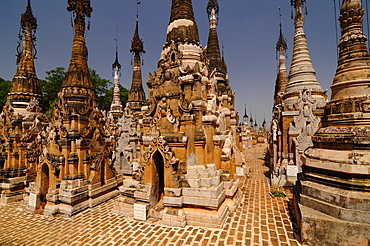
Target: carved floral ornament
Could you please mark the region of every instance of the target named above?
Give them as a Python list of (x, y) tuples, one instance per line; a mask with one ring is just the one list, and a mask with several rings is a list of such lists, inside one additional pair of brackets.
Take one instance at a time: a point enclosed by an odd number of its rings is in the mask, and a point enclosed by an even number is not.
[(148, 163), (148, 167), (151, 163), (151, 159), (154, 153), (158, 150), (162, 155), (164, 159), (165, 167), (168, 168), (172, 165), (173, 165), (179, 162), (179, 159), (174, 156), (174, 154), (171, 149), (163, 138), (163, 137), (160, 136), (153, 139), (153, 143), (148, 147), (148, 151), (143, 153), (143, 157), (145, 162)]

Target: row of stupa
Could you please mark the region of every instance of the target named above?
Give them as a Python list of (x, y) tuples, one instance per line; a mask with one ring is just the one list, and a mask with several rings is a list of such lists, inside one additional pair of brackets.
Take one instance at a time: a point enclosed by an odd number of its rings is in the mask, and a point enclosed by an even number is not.
[(222, 226), (228, 213), (236, 208), (240, 198), (239, 177), (247, 174), (243, 159), (240, 129), (238, 125), (239, 117), (234, 107), (234, 94), (230, 86), (225, 63), (220, 53), (217, 29), (219, 6), (217, 0), (210, 0), (207, 7), (210, 24), (207, 48), (203, 49), (200, 42), (191, 0), (172, 0), (172, 5), (166, 40), (155, 72), (150, 75), (147, 83), (149, 95), (147, 101), (142, 85), (141, 56), (144, 51), (143, 43), (139, 36), (138, 18), (131, 49), (134, 54), (134, 66), (132, 84), (127, 105), (123, 107), (119, 94), (119, 73), (121, 66), (118, 61), (118, 52), (113, 66), (114, 74), (114, 94), (110, 112), (98, 110), (94, 87), (88, 69), (85, 36), (86, 27), (85, 18), (90, 17), (93, 11), (89, 0), (68, 0), (67, 10), (73, 13), (74, 39), (70, 64), (50, 117), (46, 117), (43, 111), (40, 84), (35, 72), (34, 57), (34, 42), (37, 23), (28, 0), (27, 8), (21, 19), (22, 40), (22, 50), (19, 55), (18, 68), (13, 80), (7, 102), (0, 116), (1, 200), (2, 204), (23, 198), (22, 208), (32, 211), (38, 210), (50, 215), (70, 216), (119, 195), (113, 207), (114, 212), (139, 219), (153, 217), (161, 219), (164, 224), (175, 226), (196, 225), (215, 227)]
[(291, 1), (292, 6), (295, 10), (294, 25), (295, 29), (291, 67), (288, 75), (286, 64), (286, 57), (287, 44), (282, 32), (282, 26), (280, 22), (280, 33), (276, 48), (277, 56), (279, 60), (278, 71), (275, 87), (273, 113), (273, 118), (271, 122), (271, 143), (270, 150), (272, 159), (271, 162), (271, 173), (272, 185), (284, 186), (295, 184), (297, 174), (301, 169), (301, 164), (300, 156), (307, 147), (312, 145), (311, 137), (317, 130), (320, 123), (320, 119), (324, 113), (324, 108), (327, 102), (327, 97), (326, 93), (322, 88), (316, 77), (316, 73), (312, 63), (304, 30), (305, 14), (303, 10), (305, 2), (305, 0)]
[(339, 44), (339, 54), (337, 70), (331, 87), (332, 91), (331, 99), (327, 103), (327, 97), (316, 78), (312, 64), (303, 27), (304, 15), (302, 8), (307, 0), (295, 0), (290, 2), (295, 9), (295, 31), (292, 64), (288, 75), (285, 63), (285, 54), (287, 46), (280, 27), (280, 35), (277, 45), (279, 56), (279, 67), (276, 82), (270, 144), (271, 162), (271, 184), (277, 186), (294, 185), (293, 211), (300, 233), (301, 242), (305, 245), (367, 245), (370, 241), (370, 100), (370, 57), (362, 27), (364, 11), (361, 0), (343, 0), (339, 17), (342, 34)]

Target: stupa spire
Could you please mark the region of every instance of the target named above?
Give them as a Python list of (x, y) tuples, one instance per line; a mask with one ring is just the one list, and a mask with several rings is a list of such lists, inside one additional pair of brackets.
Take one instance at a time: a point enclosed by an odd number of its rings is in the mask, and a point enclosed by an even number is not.
[[(73, 13), (74, 18), (74, 22), (73, 26), (74, 30), (74, 35), (72, 51), (69, 67), (66, 73), (55, 109), (53, 111), (60, 112), (70, 118), (85, 115), (89, 115), (97, 105), (96, 95), (92, 80), (87, 63), (88, 53), (85, 38), (86, 24), (85, 19), (86, 17), (90, 18), (93, 10), (90, 4), (90, 0), (68, 0), (68, 5), (67, 10)], [(77, 124), (72, 124), (73, 127), (77, 127)]]
[(249, 118), (247, 114), (247, 107), (245, 103), (245, 111), (243, 117), (243, 123), (248, 123), (248, 120)]
[(292, 0), (291, 4), (295, 9), (295, 20), (294, 18), (295, 31), (292, 61), (290, 69), (289, 80), (287, 85), (286, 92), (284, 97), (289, 99), (285, 103), (288, 107), (293, 104), (297, 100), (294, 98), (298, 97), (299, 92), (305, 89), (309, 89), (313, 94), (318, 94), (314, 96), (322, 102), (318, 103), (322, 106), (325, 104), (326, 100), (324, 93), (319, 82), (317, 81), (315, 69), (314, 69), (308, 48), (306, 36), (304, 31), (305, 15), (302, 8), (304, 7), (306, 0)]
[(118, 42), (117, 38), (115, 39), (116, 43), (116, 48), (115, 57), (115, 61), (112, 65), (112, 66), (113, 71), (116, 67), (119, 71), (121, 69), (121, 65), (118, 60), (119, 60), (118, 57), (118, 47), (117, 42)]
[(115, 40), (116, 42), (116, 48), (115, 61), (112, 65), (112, 67), (114, 75), (114, 87), (113, 98), (112, 103), (110, 107), (110, 113), (112, 113), (113, 117), (116, 118), (122, 117), (123, 113), (123, 107), (120, 96), (120, 76), (121, 66), (118, 60), (118, 53), (117, 36)]
[(197, 24), (196, 25), (192, 4), (192, 0), (172, 0), (172, 4), (171, 11), (170, 21), (169, 25), (167, 29), (167, 35), (166, 44), (170, 44), (172, 41), (177, 42), (187, 42), (192, 43), (199, 44), (199, 36)]
[(219, 8), (218, 1), (216, 0), (209, 0), (207, 7), (207, 11), (209, 19), (210, 25), (208, 40), (207, 48), (206, 51), (209, 71), (213, 71), (215, 69), (219, 72), (226, 72), (221, 68), (223, 68), (222, 64), (222, 60), (220, 52), (219, 42), (217, 30), (218, 18), (219, 12)]
[[(340, 13), (339, 19), (342, 30), (342, 36), (339, 45), (339, 53), (338, 66), (332, 87), (332, 96), (331, 100), (337, 100), (352, 97), (364, 97), (369, 95), (370, 91), (369, 87), (370, 83), (369, 79), (370, 73), (370, 58), (366, 44), (367, 39), (362, 29), (362, 24), (364, 12), (361, 1), (359, 0), (354, 0), (350, 1), (343, 1), (342, 7)], [(349, 16), (353, 16), (353, 18), (349, 18)]]
[(86, 88), (93, 89), (93, 85), (91, 77), (89, 73), (87, 62), (88, 57), (88, 53), (86, 45), (85, 37), (85, 33), (86, 27), (85, 17), (90, 17), (93, 10), (90, 4), (90, 0), (68, 0), (68, 5), (67, 9), (69, 12), (73, 12), (75, 16), (74, 21), (74, 38), (73, 43), (72, 54), (69, 67), (64, 81), (62, 87), (73, 86), (82, 87)]
[(281, 99), (286, 89), (287, 83), (288, 85), (288, 76), (286, 66), (286, 58), (285, 56), (287, 48), (287, 43), (285, 38), (283, 34), (282, 28), (281, 17), (280, 9), (279, 7), (280, 21), (279, 27), (280, 29), (279, 38), (277, 43), (276, 46), (276, 50), (278, 57), (279, 61), (277, 78), (276, 79), (275, 89), (274, 100), (274, 106), (280, 105), (281, 103)]
[(18, 50), (17, 59), (17, 71), (13, 78), (8, 100), (12, 105), (17, 113), (22, 113), (28, 105), (30, 101), (34, 99), (38, 101), (40, 107), (41, 106), (42, 100), (40, 84), (36, 74), (34, 61), (36, 52), (35, 45), (36, 40), (35, 33), (38, 27), (37, 20), (34, 16), (32, 10), (30, 0), (28, 2), (25, 13), (21, 15), (21, 23), (20, 21), (21, 31), (19, 34)]
[(141, 56), (141, 54), (145, 53), (144, 47), (143, 44), (144, 44), (142, 40), (140, 39), (139, 32), (139, 17), (137, 13), (136, 18), (136, 23), (134, 35), (131, 43), (131, 47), (130, 52), (131, 52), (136, 56)]
[(255, 116), (255, 121), (254, 119), (255, 124), (254, 122), (254, 127), (257, 131), (258, 123), (257, 125), (256, 114)]
[[(140, 109), (145, 103), (145, 93), (142, 84), (141, 58), (141, 55), (145, 53), (144, 44), (139, 35), (139, 17), (137, 11), (136, 19), (136, 23), (134, 35), (131, 43), (131, 47), (130, 52), (132, 52), (134, 56), (134, 66), (133, 71), (131, 88), (129, 94), (127, 104), (132, 109)], [(137, 2), (137, 6), (141, 3)]]

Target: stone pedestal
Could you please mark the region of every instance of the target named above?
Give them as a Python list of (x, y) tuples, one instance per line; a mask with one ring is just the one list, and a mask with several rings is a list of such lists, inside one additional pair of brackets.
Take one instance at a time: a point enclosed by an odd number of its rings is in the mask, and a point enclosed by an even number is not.
[(299, 205), (301, 216), (300, 224), (301, 236), (301, 240), (303, 244), (318, 245), (333, 245), (337, 243), (341, 245), (360, 245), (367, 246), (370, 241), (370, 224), (343, 220), (330, 216), (315, 209), (312, 209), (303, 205)]
[(0, 177), (0, 204), (7, 204), (13, 202), (18, 201), (23, 199), (23, 195), (25, 192), (25, 187), (28, 186), (28, 183), (34, 181), (34, 175), (25, 176), (27, 171), (26, 167), (18, 167), (16, 168), (10, 168), (3, 171)]
[(27, 182), (27, 178), (28, 177), (24, 176), (23, 177), (9, 178), (5, 179), (2, 184), (1, 182), (0, 185), (0, 192), (1, 190), (0, 199), (0, 204), (6, 204), (17, 201), (21, 200), (25, 191), (25, 186)]
[(119, 191), (116, 189), (117, 185), (117, 178), (112, 178), (107, 180), (105, 185), (102, 186), (101, 183), (91, 184), (88, 185), (86, 180), (62, 180), (59, 191), (59, 204), (58, 205), (59, 209), (59, 213), (65, 216), (71, 216), (87, 208), (95, 206), (110, 199), (119, 194)]
[[(295, 203), (294, 212), (300, 228), (302, 242), (313, 245), (318, 244), (328, 245), (333, 242), (340, 242), (341, 245), (366, 245), (370, 240), (370, 196), (367, 179), (369, 168), (366, 160), (369, 153), (368, 151), (350, 151), (323, 149), (315, 149), (311, 148), (306, 150), (303, 159), (303, 174), (299, 176), (297, 184), (295, 188)], [(359, 156), (363, 157), (354, 160), (352, 156)]]
[(241, 198), (238, 188), (240, 183), (240, 179), (230, 179), (229, 174), (223, 174), (223, 170), (217, 170), (215, 164), (208, 164), (204, 165), (199, 165), (189, 166), (183, 182), (188, 185), (178, 188), (165, 187), (162, 203), (158, 205), (154, 198), (154, 187), (151, 185), (144, 185), (132, 178), (128, 178), (123, 181), (123, 185), (119, 187), (122, 196), (118, 198), (113, 207), (113, 212), (130, 217), (134, 217), (135, 204), (145, 204), (149, 207), (148, 216), (162, 220), (162, 223), (171, 226), (183, 227), (186, 225), (193, 225), (211, 227), (221, 227), (229, 211), (234, 211), (239, 203)]

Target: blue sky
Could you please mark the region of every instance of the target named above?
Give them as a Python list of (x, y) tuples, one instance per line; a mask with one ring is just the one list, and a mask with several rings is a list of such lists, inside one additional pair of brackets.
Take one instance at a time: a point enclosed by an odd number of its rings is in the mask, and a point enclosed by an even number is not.
[[(244, 113), (244, 103), (247, 102), (248, 114), (251, 110), (260, 125), (265, 115), (266, 121), (270, 121), (274, 87), (277, 69), (277, 63), (275, 55), (275, 46), (279, 33), (279, 20), (278, 7), (282, 9), (283, 32), (288, 42), (288, 56), (287, 65), (289, 69), (293, 46), (294, 24), (290, 17), (291, 13), (290, 0), (219, 0), (220, 12), (218, 30), (220, 42), (224, 42), (224, 52), (232, 88), (236, 93), (236, 108), (240, 113), (241, 117)], [(87, 34), (87, 44), (89, 52), (89, 66), (97, 71), (104, 78), (112, 80), (111, 64), (114, 63), (116, 26), (118, 27), (119, 60), (122, 66), (122, 73), (121, 84), (130, 89), (132, 72), (130, 48), (130, 42), (134, 33), (136, 9), (136, 0), (91, 0), (91, 4), (94, 9), (91, 20), (91, 29)], [(72, 46), (73, 32), (70, 22), (70, 13), (66, 10), (67, 0), (31, 0), (34, 14), (37, 18), (39, 27), (37, 31), (37, 51), (36, 70), (39, 78), (45, 78), (45, 72), (59, 66), (68, 67)], [(335, 31), (335, 22), (333, 0), (307, 0), (308, 14), (306, 18), (305, 30), (311, 55), (318, 79), (324, 89), (330, 88), (335, 72), (337, 60), (337, 53)], [(141, 0), (139, 15), (140, 36), (143, 40), (146, 53), (144, 57), (143, 80), (145, 91), (148, 73), (156, 70), (156, 65), (166, 37), (166, 31), (169, 20), (171, 0)], [(16, 70), (15, 58), (19, 28), (20, 14), (24, 13), (27, 0), (0, 0), (0, 78), (11, 80)], [(203, 47), (207, 44), (208, 27), (209, 27), (206, 11), (207, 0), (193, 0), (193, 5)]]

